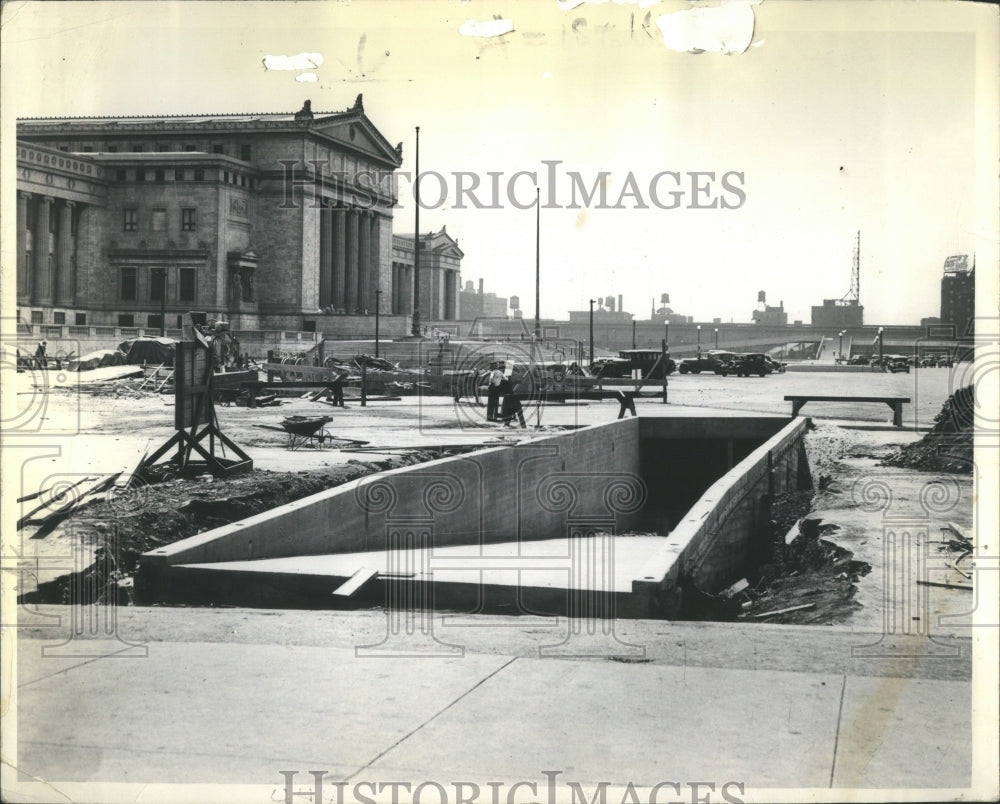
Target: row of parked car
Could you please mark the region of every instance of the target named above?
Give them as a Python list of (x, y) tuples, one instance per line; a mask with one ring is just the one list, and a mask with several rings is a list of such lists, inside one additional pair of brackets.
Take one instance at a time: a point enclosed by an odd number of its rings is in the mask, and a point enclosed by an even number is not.
[(772, 373), (781, 373), (785, 371), (786, 364), (775, 360), (767, 353), (738, 353), (722, 350), (710, 350), (696, 357), (681, 359), (677, 370), (683, 374), (691, 373), (696, 374), (706, 371), (711, 371), (722, 376), (732, 374), (743, 377), (754, 375), (762, 377)]
[(913, 355), (905, 355), (893, 354), (891, 355), (883, 355), (881, 359), (877, 356), (857, 355), (846, 362), (852, 365), (869, 365), (873, 367), (883, 366), (887, 370), (891, 372), (909, 372), (910, 368), (929, 367), (953, 367), (953, 359), (947, 355), (931, 355), (920, 357)]
[[(682, 374), (697, 374), (709, 372), (724, 376), (731, 374), (746, 377), (752, 375), (765, 376), (771, 373), (784, 372), (786, 364), (777, 361), (765, 353), (738, 353), (722, 350), (709, 350), (696, 357), (683, 358), (679, 362), (667, 357), (665, 374), (669, 375), (676, 371)], [(660, 350), (622, 350), (617, 358), (609, 357), (596, 360), (589, 367), (592, 374), (600, 378), (615, 378), (630, 377), (635, 370), (639, 370), (645, 378), (655, 379), (663, 377), (661, 354)]]

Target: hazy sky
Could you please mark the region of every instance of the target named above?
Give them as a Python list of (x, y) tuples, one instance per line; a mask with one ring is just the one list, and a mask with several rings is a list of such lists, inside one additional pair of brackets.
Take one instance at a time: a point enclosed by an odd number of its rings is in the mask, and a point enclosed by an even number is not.
[[(559, 318), (596, 296), (624, 295), (626, 309), (646, 317), (652, 298), (669, 291), (675, 311), (702, 319), (748, 321), (760, 289), (773, 305), (782, 299), (791, 319), (809, 320), (809, 306), (848, 292), (854, 236), (861, 229), (861, 298), (868, 323), (909, 323), (939, 312), (941, 265), (950, 254), (981, 252), (984, 232), (976, 233), (976, 38), (954, 3), (943, 30), (937, 3), (763, 3), (755, 7), (754, 45), (740, 55), (679, 53), (666, 49), (655, 18), (690, 6), (670, 1), (644, 9), (614, 2), (562, 11), (554, 3), (356, 1), (347, 3), (8, 3), (4, 8), (5, 134), (12, 116), (45, 116), (295, 111), (309, 97), (315, 112), (344, 109), (363, 91), (366, 113), (391, 143), (404, 142), (404, 170), (413, 170), (414, 125), (421, 126), (421, 169), (445, 175), (449, 198), (439, 208), (421, 211), (421, 230), (447, 228), (464, 249), (463, 280), (484, 278), (487, 290), (520, 297), (527, 315), (534, 309), (535, 211), (517, 209), (506, 199), (506, 181), (518, 171), (538, 171), (545, 202), (549, 187), (542, 160), (558, 160), (556, 202), (571, 202), (569, 170), (577, 172), (588, 188), (606, 170), (609, 204), (614, 204), (630, 172), (648, 210), (629, 195), (622, 209), (541, 209), (542, 314)], [(502, 173), (500, 209), (455, 209), (455, 171)], [(723, 173), (738, 172), (745, 201), (735, 209), (691, 209), (690, 171), (715, 172), (711, 196), (740, 201), (717, 182)], [(263, 70), (264, 55), (322, 54), (314, 84), (295, 81), (299, 73)], [(687, 188), (680, 209), (660, 209), (649, 196), (649, 181), (664, 171), (680, 172)], [(457, 31), (466, 19), (489, 20), (496, 14), (514, 20), (514, 31), (491, 41), (463, 36)], [(394, 231), (413, 231), (413, 203), (410, 184), (403, 181)], [(531, 201), (531, 179), (517, 183), (517, 199)], [(439, 195), (439, 181), (422, 184), (425, 202)], [(659, 184), (661, 202), (669, 201), (670, 177)]]

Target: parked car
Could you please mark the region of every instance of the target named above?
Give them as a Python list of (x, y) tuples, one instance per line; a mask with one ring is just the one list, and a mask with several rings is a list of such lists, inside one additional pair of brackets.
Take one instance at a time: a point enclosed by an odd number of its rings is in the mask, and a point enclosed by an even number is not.
[[(619, 358), (629, 361), (629, 376), (632, 371), (639, 370), (643, 379), (663, 379), (663, 373), (661, 367), (662, 349), (631, 349), (619, 351)], [(666, 373), (668, 377), (676, 368), (676, 362), (668, 356), (666, 360)]]
[(692, 373), (697, 374), (703, 371), (711, 371), (717, 374), (722, 374), (723, 370), (736, 355), (736, 353), (720, 350), (711, 350), (698, 357), (680, 359), (676, 369), (682, 374)]
[(870, 365), (870, 360), (869, 356), (865, 355), (857, 355), (851, 358), (846, 362), (850, 365)]
[(787, 364), (774, 359), (769, 355), (765, 354), (763, 355), (765, 362), (769, 368), (769, 373), (784, 373), (786, 369)]
[(629, 377), (631, 373), (631, 365), (629, 360), (621, 358), (607, 357), (597, 359), (590, 364), (589, 369), (592, 375), (596, 377), (609, 379)]
[(895, 373), (904, 372), (909, 373), (911, 368), (908, 358), (903, 355), (885, 355), (882, 361), (884, 368), (890, 372)]
[(721, 372), (724, 377), (731, 373), (744, 377), (748, 377), (752, 374), (756, 374), (761, 377), (765, 377), (771, 370), (766, 361), (766, 355), (759, 353), (748, 353), (739, 355), (725, 365)]

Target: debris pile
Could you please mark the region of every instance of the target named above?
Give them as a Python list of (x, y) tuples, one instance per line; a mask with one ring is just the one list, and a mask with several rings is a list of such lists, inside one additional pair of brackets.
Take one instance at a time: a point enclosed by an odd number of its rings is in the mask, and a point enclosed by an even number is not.
[(882, 465), (911, 468), (928, 471), (956, 473), (972, 473), (975, 403), (974, 387), (970, 385), (958, 390), (948, 398), (935, 418), (932, 430), (919, 441), (903, 446), (897, 454), (885, 460)]

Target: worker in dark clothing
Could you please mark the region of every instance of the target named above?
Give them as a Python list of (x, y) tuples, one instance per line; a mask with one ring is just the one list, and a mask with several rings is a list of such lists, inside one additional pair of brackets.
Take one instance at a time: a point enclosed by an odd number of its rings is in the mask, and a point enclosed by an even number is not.
[(488, 384), (487, 405), (487, 421), (493, 422), (498, 420), (498, 412), (500, 401), (500, 386), (504, 379), (504, 375), (500, 369), (499, 364), (494, 362), (490, 364), (490, 371)]
[(35, 356), (36, 364), (39, 369), (43, 369), (47, 368), (46, 341), (43, 341), (39, 343), (36, 349)]
[(347, 375), (344, 373), (338, 373), (337, 377), (330, 384), (331, 392), (330, 400), (333, 406), (345, 407), (343, 391), (343, 381)]
[(515, 417), (519, 420), (520, 425), (523, 429), (527, 428), (520, 399), (516, 391), (517, 386), (514, 385), (511, 380), (505, 377), (500, 384), (500, 392), (503, 396), (503, 401), (501, 415), (501, 419), (504, 423), (505, 427), (509, 425)]

